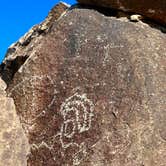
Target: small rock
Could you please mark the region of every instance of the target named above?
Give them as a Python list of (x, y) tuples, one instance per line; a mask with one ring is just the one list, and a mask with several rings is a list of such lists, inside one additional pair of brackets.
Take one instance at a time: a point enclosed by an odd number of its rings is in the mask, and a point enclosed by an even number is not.
[(130, 18), (131, 21), (135, 22), (139, 22), (143, 17), (141, 15), (135, 14), (136, 15), (131, 15)]

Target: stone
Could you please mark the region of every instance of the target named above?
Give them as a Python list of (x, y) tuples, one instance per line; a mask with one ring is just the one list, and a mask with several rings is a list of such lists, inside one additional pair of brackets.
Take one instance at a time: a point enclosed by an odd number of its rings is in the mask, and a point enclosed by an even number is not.
[(130, 18), (131, 21), (136, 22), (140, 21), (142, 18), (142, 16), (140, 15), (131, 15)]
[(8, 87), (7, 86), (4, 81), (0, 78), (0, 97), (5, 97), (6, 95), (6, 91), (4, 90)]
[[(165, 102), (166, 92), (166, 68), (165, 57), (166, 49), (165, 45), (166, 41), (166, 35), (158, 29), (140, 21), (135, 23), (131, 22), (125, 17), (119, 18), (106, 16), (94, 9), (90, 9), (81, 7), (83, 8), (71, 8), (56, 21), (52, 25), (48, 33), (41, 37), (29, 53), (30, 45), (25, 46), (26, 48), (17, 52), (16, 57), (29, 54), (26, 60), (15, 73), (8, 84), (7, 91), (8, 95), (14, 99), (16, 109), (28, 139), (31, 148), (28, 158), (28, 166), (65, 166), (69, 165), (90, 166), (153, 166), (164, 166), (166, 162), (166, 107)], [(6, 64), (4, 60), (4, 69)]]
[(0, 166), (26, 166), (27, 164), (27, 156), (29, 152), (30, 148), (28, 141), (28, 139), (25, 134), (21, 124), (19, 120), (19, 118), (16, 113), (14, 102), (12, 98), (7, 97), (5, 91), (6, 85), (2, 80), (0, 77)]
[(95, 6), (111, 8), (121, 10), (126, 12), (130, 12), (137, 13), (153, 20), (165, 26), (166, 26), (166, 1), (164, 0), (157, 0), (159, 1), (153, 0), (77, 0), (79, 3), (87, 5), (91, 5)]

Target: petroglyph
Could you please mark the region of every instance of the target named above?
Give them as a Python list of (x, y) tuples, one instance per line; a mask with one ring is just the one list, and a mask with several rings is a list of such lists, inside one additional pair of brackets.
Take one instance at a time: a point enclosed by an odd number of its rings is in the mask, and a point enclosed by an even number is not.
[(80, 144), (72, 138), (76, 137), (75, 136), (75, 135), (80, 134), (89, 130), (90, 129), (93, 115), (94, 107), (93, 103), (86, 97), (86, 94), (80, 95), (77, 93), (75, 93), (75, 94), (67, 99), (66, 99), (64, 103), (62, 103), (60, 111), (63, 117), (63, 124), (61, 125), (60, 138), (61, 144), (64, 149), (69, 148), (69, 147), (74, 145), (78, 147), (79, 148), (78, 152), (73, 155), (73, 165), (78, 165), (81, 161), (86, 155), (86, 147), (85, 142), (81, 142)]
[[(20, 103), (22, 106), (22, 110), (20, 111), (21, 115), (20, 118), (21, 122), (25, 124), (26, 126), (33, 125), (36, 119), (39, 117), (44, 115), (46, 111), (48, 111), (55, 101), (56, 97), (56, 88), (54, 83), (51, 77), (47, 75), (43, 75), (39, 76), (40, 75), (36, 75), (28, 78), (25, 78), (19, 83), (10, 90), (9, 96), (12, 96), (13, 93), (18, 94), (20, 94), (22, 97)], [(53, 92), (48, 102), (44, 103), (45, 104), (39, 107), (38, 101), (39, 102), (44, 96), (45, 95), (50, 94), (48, 93)], [(32, 89), (30, 94), (29, 92), (28, 92), (29, 88)], [(39, 114), (34, 114), (36, 112)]]
[(66, 149), (71, 147), (69, 146), (73, 146), (77, 148), (79, 150), (74, 154), (73, 155), (73, 165), (79, 165), (80, 163), (86, 155), (87, 154), (86, 149), (86, 142), (84, 142), (84, 141), (80, 143), (79, 140), (74, 139), (75, 137), (76, 136), (83, 133), (87, 131), (91, 128), (92, 118), (94, 116), (93, 111), (94, 113), (94, 104), (87, 98), (86, 94), (79, 95), (81, 94), (78, 93), (76, 93), (70, 97), (67, 99), (66, 99), (64, 103), (62, 103), (60, 110), (61, 114), (63, 117), (63, 124), (62, 122), (60, 133), (59, 133), (61, 145), (63, 149)]
[(82, 133), (89, 130), (91, 126), (91, 122), (93, 115), (94, 106), (92, 102), (86, 97), (86, 94), (80, 95), (77, 93), (67, 99), (64, 103), (62, 103), (60, 111), (63, 117), (64, 122), (61, 127), (61, 133), (62, 145), (65, 149), (66, 148), (70, 146), (70, 143), (66, 144), (64, 143), (63, 138), (69, 138), (67, 139), (73, 138), (75, 134), (80, 133)]
[(124, 46), (122, 45), (117, 45), (113, 43), (109, 43), (111, 44), (106, 44), (108, 45), (104, 46), (104, 54), (103, 65), (107, 65), (105, 63), (109, 61), (111, 56), (110, 55), (111, 53), (111, 49), (117, 49), (124, 48)]
[(73, 160), (73, 165), (79, 165), (83, 159), (87, 156), (86, 146), (83, 142), (80, 146), (80, 147), (77, 153), (75, 155), (74, 153)]
[[(82, 139), (82, 134), (86, 132), (91, 128), (92, 122), (92, 118), (94, 115), (94, 104), (87, 98), (86, 94), (82, 94), (76, 93), (75, 94), (68, 98), (62, 103), (60, 108), (60, 112), (63, 118), (63, 120), (61, 124), (60, 131), (50, 138), (48, 142), (41, 141), (41, 143), (31, 145), (31, 150), (38, 150), (43, 147), (48, 149), (49, 151), (53, 151), (54, 146), (59, 142), (61, 146), (62, 149), (60, 150), (63, 157), (65, 157), (66, 150), (69, 150), (74, 148), (74, 152), (70, 154), (72, 158), (72, 164), (75, 166), (75, 165), (79, 165), (83, 159), (87, 156), (88, 152), (87, 151), (87, 144), (86, 140)], [(55, 155), (57, 154), (53, 152), (54, 156)]]

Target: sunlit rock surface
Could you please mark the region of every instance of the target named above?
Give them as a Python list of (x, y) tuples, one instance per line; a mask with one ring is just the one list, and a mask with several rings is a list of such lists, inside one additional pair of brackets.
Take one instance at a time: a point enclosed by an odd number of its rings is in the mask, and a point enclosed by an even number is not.
[[(162, 32), (160, 28), (154, 28), (147, 24), (140, 21), (135, 23), (131, 22), (125, 17), (116, 18), (110, 15), (105, 15), (102, 8), (99, 13), (96, 9), (77, 6), (68, 9), (59, 19), (53, 22), (44, 36), (40, 34), (31, 50), (34, 39), (23, 49), (12, 55), (18, 57), (28, 55), (24, 62), (20, 63), (12, 76), (6, 82), (8, 83), (7, 94), (14, 99), (16, 110), (29, 142), (31, 148), (27, 158), (28, 166), (108, 166), (165, 166), (166, 160), (166, 107), (165, 103), (166, 93), (166, 73), (165, 64), (166, 49), (165, 45), (166, 41), (166, 35)], [(8, 68), (12, 68), (10, 64), (5, 59), (3, 69), (8, 64)]]
[(50, 33), (41, 40), (35, 47), (28, 58), (15, 75), (13, 80), (8, 89), (8, 93), (15, 101), (16, 107), (22, 123), (28, 136), (29, 141), (32, 146), (28, 161), (29, 165), (88, 165), (144, 165), (164, 165), (166, 162), (165, 150), (166, 140), (164, 93), (165, 85), (164, 81), (165, 77), (165, 65), (164, 61), (166, 49), (165, 47), (166, 37), (161, 31), (151, 28), (147, 25), (141, 22), (137, 23), (132, 23), (123, 18), (119, 19), (107, 17), (93, 10), (83, 9), (74, 9), (69, 11), (51, 28)]

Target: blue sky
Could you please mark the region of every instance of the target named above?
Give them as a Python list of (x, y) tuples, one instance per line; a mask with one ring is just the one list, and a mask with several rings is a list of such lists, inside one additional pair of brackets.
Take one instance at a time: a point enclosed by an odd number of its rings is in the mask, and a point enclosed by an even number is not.
[[(49, 11), (53, 6), (59, 2), (58, 0), (2, 0), (0, 3), (0, 61), (1, 63), (5, 55), (7, 49), (12, 43), (16, 41), (34, 25), (44, 20), (47, 15)], [(76, 3), (76, 0), (63, 0), (63, 2), (65, 2), (69, 4), (73, 4)]]

